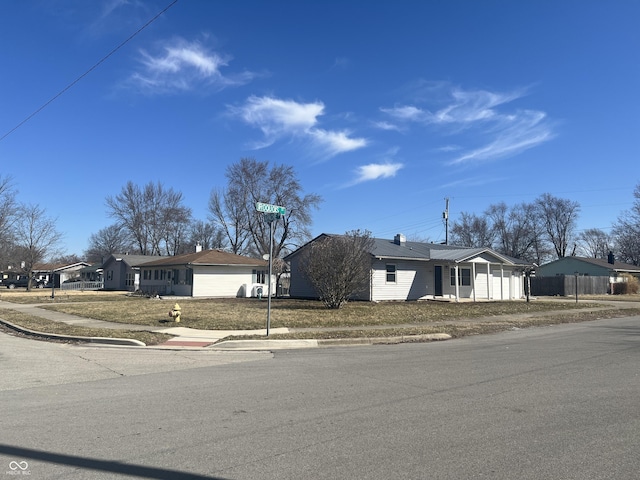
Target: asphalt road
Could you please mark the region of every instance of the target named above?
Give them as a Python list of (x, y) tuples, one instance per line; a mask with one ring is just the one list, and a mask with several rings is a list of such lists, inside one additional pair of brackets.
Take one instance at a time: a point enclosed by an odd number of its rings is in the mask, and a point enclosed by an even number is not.
[(164, 352), (145, 349), (82, 347), (46, 343), (0, 335), (0, 478), (28, 474), (35, 479), (181, 478), (268, 479), (580, 479), (638, 479), (640, 465), (640, 316), (621, 319), (531, 329), (437, 343), (327, 348), (276, 352)]

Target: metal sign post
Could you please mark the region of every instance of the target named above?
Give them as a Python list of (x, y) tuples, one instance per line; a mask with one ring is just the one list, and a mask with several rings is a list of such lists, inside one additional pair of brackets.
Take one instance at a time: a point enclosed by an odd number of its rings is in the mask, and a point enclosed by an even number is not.
[(268, 286), (268, 291), (266, 336), (269, 336), (270, 331), (271, 315), (272, 278), (273, 237), (274, 233), (274, 222), (278, 220), (283, 215), (287, 212), (284, 207), (256, 202), (256, 210), (264, 213), (264, 218), (267, 223), (269, 223), (269, 241)]

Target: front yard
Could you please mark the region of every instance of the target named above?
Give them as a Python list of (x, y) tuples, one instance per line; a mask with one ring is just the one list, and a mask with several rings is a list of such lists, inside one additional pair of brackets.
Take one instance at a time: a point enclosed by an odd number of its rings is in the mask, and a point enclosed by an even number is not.
[[(274, 335), (269, 338), (329, 338), (416, 335), (428, 333), (448, 333), (455, 337), (472, 334), (486, 333), (508, 329), (640, 314), (640, 308), (622, 309), (597, 303), (595, 296), (592, 302), (559, 301), (555, 299), (508, 302), (451, 303), (447, 302), (352, 302), (337, 310), (328, 310), (317, 300), (272, 299), (271, 328), (286, 327), (292, 332), (284, 336)], [(34, 292), (13, 292), (1, 295), (0, 300), (17, 303), (34, 303), (44, 308), (105, 321), (156, 327), (178, 326), (199, 329), (230, 330), (265, 329), (268, 301), (253, 299), (206, 299), (172, 298), (162, 299), (135, 297), (119, 292), (81, 292), (57, 295), (54, 299), (42, 291)], [(92, 334), (84, 329), (82, 336), (123, 336), (124, 332), (102, 329)], [(182, 310), (182, 322), (176, 325), (167, 313), (178, 302)], [(31, 318), (31, 329), (47, 329), (47, 320)], [(614, 298), (608, 295), (605, 300), (640, 301), (640, 295)], [(71, 326), (56, 324), (48, 328), (60, 333)], [(9, 310), (2, 310), (3, 318), (19, 323)], [(127, 338), (137, 338), (144, 333), (127, 332)], [(145, 343), (154, 343), (150, 336), (145, 334)]]

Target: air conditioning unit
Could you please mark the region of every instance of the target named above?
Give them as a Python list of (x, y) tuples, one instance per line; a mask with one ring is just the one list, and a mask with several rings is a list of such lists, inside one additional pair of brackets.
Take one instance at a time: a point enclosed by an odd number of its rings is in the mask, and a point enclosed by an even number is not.
[(252, 297), (256, 297), (260, 298), (267, 295), (267, 290), (265, 286), (261, 284), (254, 284), (252, 288)]

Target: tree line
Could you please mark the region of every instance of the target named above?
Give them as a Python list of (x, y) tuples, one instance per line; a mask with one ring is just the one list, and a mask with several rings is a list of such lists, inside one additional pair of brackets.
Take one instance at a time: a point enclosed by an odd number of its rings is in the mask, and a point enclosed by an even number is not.
[(115, 222), (91, 235), (86, 256), (89, 261), (99, 262), (110, 254), (127, 252), (132, 254), (172, 256), (195, 251), (196, 243), (204, 249), (220, 248), (241, 255), (259, 257), (269, 252), (269, 227), (262, 213), (256, 211), (255, 204), (259, 202), (286, 206), (286, 214), (275, 224), (273, 252), (274, 258), (278, 258), (283, 254), (309, 239), (313, 209), (321, 203), (321, 196), (314, 194), (305, 194), (293, 168), (285, 165), (271, 165), (267, 162), (245, 157), (238, 162), (228, 166), (225, 173), (227, 187), (211, 190), (208, 206), (208, 215), (206, 219), (194, 219), (190, 208), (185, 205), (182, 193), (166, 187), (160, 183), (151, 182), (141, 187), (130, 181), (124, 186), (119, 194), (106, 197), (107, 214)]
[(504, 202), (490, 205), (482, 214), (462, 212), (458, 220), (451, 225), (451, 244), (469, 247), (487, 247), (514, 258), (522, 259), (539, 265), (568, 256), (583, 256), (595, 258), (606, 258), (611, 250), (619, 261), (640, 266), (640, 182), (635, 188), (633, 194), (635, 199), (631, 209), (622, 212), (612, 226), (610, 234), (598, 228), (591, 228), (581, 231), (577, 231), (577, 222), (581, 208), (578, 202), (554, 196), (548, 193), (543, 194), (530, 203), (525, 202), (509, 206)]
[[(293, 167), (244, 158), (229, 166), (225, 170), (226, 187), (210, 191), (207, 219), (195, 219), (182, 194), (159, 183), (150, 182), (143, 186), (127, 182), (119, 193), (105, 198), (108, 216), (114, 220), (112, 224), (90, 235), (88, 248), (82, 259), (92, 263), (102, 262), (109, 254), (176, 255), (194, 251), (197, 243), (205, 249), (220, 248), (237, 254), (258, 257), (269, 252), (269, 227), (262, 214), (254, 210), (257, 202), (286, 206), (286, 214), (275, 223), (273, 256), (276, 261), (309, 239), (312, 213), (322, 202), (320, 195), (305, 193)], [(578, 232), (577, 225), (581, 206), (576, 202), (546, 193), (530, 203), (525, 202), (510, 206), (503, 202), (491, 205), (481, 214), (462, 212), (451, 228), (451, 244), (472, 247), (488, 247), (509, 256), (540, 264), (574, 254), (605, 259), (609, 251), (614, 251), (618, 260), (640, 266), (640, 182), (633, 191), (634, 201), (632, 208), (621, 213), (612, 226), (610, 235), (597, 227)], [(0, 260), (3, 270), (8, 266), (30, 273), (35, 265), (44, 261), (72, 263), (81, 259), (76, 254), (63, 256), (59, 248), (62, 235), (56, 228), (56, 220), (47, 216), (45, 209), (37, 205), (17, 202), (13, 179), (0, 176)]]

